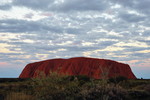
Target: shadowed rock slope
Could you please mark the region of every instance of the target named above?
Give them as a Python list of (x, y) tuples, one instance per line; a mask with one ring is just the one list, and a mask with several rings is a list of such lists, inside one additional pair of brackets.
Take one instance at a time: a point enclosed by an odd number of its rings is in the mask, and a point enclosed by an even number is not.
[(37, 62), (28, 64), (24, 69), (20, 75), (19, 78), (29, 78), (38, 77), (39, 73), (38, 75), (39, 72), (44, 72), (45, 75), (48, 75), (50, 71), (56, 71), (61, 74), (74, 75), (86, 75), (90, 77), (92, 77), (96, 79), (107, 78), (119, 76), (123, 76), (129, 79), (136, 79), (135, 75), (133, 74), (129, 65), (127, 64), (120, 63), (115, 61), (104, 59), (93, 58), (81, 57), (74, 57), (76, 58), (62, 59), (53, 59)]

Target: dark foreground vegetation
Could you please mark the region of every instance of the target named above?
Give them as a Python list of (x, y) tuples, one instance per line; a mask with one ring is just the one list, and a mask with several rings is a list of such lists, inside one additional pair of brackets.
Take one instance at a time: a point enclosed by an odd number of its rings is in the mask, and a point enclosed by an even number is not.
[(127, 80), (127, 79), (123, 77), (119, 77), (110, 79), (106, 79), (96, 80), (89, 78), (85, 76), (61, 76), (55, 73), (54, 73), (49, 76), (50, 77), (45, 77), (30, 79), (0, 79), (0, 100), (150, 100), (150, 80), (139, 79), (135, 80)]

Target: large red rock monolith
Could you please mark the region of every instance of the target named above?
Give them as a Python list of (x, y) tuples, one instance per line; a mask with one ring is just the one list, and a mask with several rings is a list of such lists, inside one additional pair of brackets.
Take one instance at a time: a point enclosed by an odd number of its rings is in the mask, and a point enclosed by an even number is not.
[(37, 62), (28, 64), (24, 69), (20, 75), (19, 78), (31, 78), (38, 77), (37, 71), (38, 72), (44, 72), (45, 75), (48, 75), (50, 71), (56, 71), (60, 74), (77, 75), (86, 75), (90, 77), (92, 77), (96, 79), (107, 78), (121, 76), (123, 76), (129, 79), (136, 79), (135, 75), (133, 74), (131, 69), (129, 65), (128, 64), (120, 63), (115, 61), (104, 59), (93, 58), (79, 57), (74, 57), (76, 58), (64, 59), (53, 59)]

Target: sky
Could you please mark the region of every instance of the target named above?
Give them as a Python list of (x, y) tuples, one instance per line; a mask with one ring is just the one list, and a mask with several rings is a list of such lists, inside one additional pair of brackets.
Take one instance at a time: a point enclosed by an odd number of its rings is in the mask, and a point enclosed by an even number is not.
[(124, 63), (129, 64), (131, 68), (135, 75), (139, 78), (150, 78), (150, 22), (150, 0), (0, 0), (0, 77), (18, 77), (21, 72), (25, 66), (29, 63), (35, 62), (48, 59), (59, 58), (82, 57), (91, 57), (96, 58), (109, 59)]

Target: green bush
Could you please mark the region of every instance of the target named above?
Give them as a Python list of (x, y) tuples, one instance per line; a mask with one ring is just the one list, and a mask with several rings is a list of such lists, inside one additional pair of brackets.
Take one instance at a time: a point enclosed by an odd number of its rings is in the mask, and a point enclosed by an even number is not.
[(108, 79), (100, 79), (98, 80), (89, 78), (89, 77), (81, 75), (73, 76), (61, 75), (56, 72), (52, 72), (47, 76), (49, 77), (42, 76), (42, 74), (38, 75), (41, 77), (31, 79), (26, 81), (14, 82), (8, 82), (0, 83), (0, 99), (3, 100), (5, 96), (5, 99), (7, 100), (11, 99), (12, 100), (59, 100), (149, 100), (150, 94), (150, 80), (127, 80), (126, 78), (122, 77), (118, 77), (110, 79), (108, 83)]
[[(79, 89), (79, 81), (77, 80), (70, 81), (68, 78), (68, 76), (59, 75), (57, 72), (51, 72), (49, 76), (47, 77), (45, 77), (41, 78), (43, 77), (33, 79), (33, 85), (34, 93), (39, 100), (68, 100), (66, 99), (70, 100), (72, 98), (75, 98), (77, 93), (78, 93)], [(69, 97), (70, 99), (68, 99)]]

